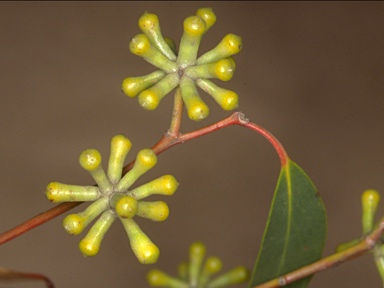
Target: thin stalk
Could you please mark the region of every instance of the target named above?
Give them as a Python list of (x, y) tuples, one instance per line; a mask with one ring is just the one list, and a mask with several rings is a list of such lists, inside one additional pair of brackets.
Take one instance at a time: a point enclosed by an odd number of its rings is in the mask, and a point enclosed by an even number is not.
[(243, 126), (248, 128), (259, 133), (269, 141), (276, 151), (280, 159), (281, 165), (281, 167), (285, 165), (289, 158), (284, 148), (277, 138), (275, 137), (269, 132), (260, 126), (250, 122), (243, 125)]
[(168, 128), (168, 133), (174, 137), (178, 137), (180, 133), (180, 129), (182, 116), (183, 108), (183, 102), (180, 88), (178, 87), (175, 92), (174, 100), (174, 104), (170, 126), (169, 130)]
[(42, 213), (41, 213), (19, 225), (5, 232), (0, 235), (0, 245), (11, 240), (16, 237), (34, 228), (39, 226), (60, 215), (83, 203), (84, 202), (64, 202)]
[(54, 288), (54, 285), (51, 280), (47, 277), (41, 274), (35, 273), (28, 273), (16, 271), (11, 270), (3, 268), (0, 268), (0, 280), (4, 281), (15, 282), (13, 281), (30, 280), (35, 280), (44, 281), (47, 288)]

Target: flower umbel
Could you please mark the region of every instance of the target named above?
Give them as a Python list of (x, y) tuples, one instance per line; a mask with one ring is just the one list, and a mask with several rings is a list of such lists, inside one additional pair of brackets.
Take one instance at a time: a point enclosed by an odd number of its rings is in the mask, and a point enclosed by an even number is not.
[(122, 88), (125, 94), (130, 97), (138, 96), (139, 104), (147, 110), (153, 110), (157, 108), (162, 98), (178, 86), (190, 119), (197, 121), (204, 119), (209, 115), (209, 108), (201, 98), (197, 90), (196, 85), (212, 97), (225, 110), (234, 110), (238, 105), (238, 96), (236, 92), (219, 87), (208, 79), (214, 78), (224, 81), (231, 80), (235, 70), (235, 62), (231, 56), (240, 52), (242, 44), (241, 37), (233, 34), (227, 34), (216, 47), (197, 58), (199, 45), (202, 37), (216, 21), (216, 17), (211, 8), (199, 8), (195, 15), (186, 18), (184, 22), (184, 32), (181, 39), (178, 53), (177, 54), (173, 40), (162, 36), (158, 18), (155, 14), (145, 12), (137, 22), (143, 33), (137, 35), (131, 40), (130, 49), (132, 53), (141, 57), (151, 64), (160, 69), (147, 75), (139, 77), (127, 77), (122, 84)]
[(147, 275), (147, 281), (152, 286), (175, 288), (193, 288), (197, 287), (202, 288), (210, 288), (227, 287), (233, 284), (243, 283), (249, 279), (249, 273), (245, 267), (239, 266), (222, 275), (211, 280), (211, 276), (219, 272), (222, 268), (222, 261), (217, 257), (210, 257), (206, 259), (203, 266), (204, 257), (206, 248), (204, 244), (200, 242), (194, 242), (190, 247), (189, 256), (190, 258), (189, 263), (185, 262), (180, 263), (178, 271), (179, 278), (172, 277), (161, 271), (156, 269), (151, 270)]
[(53, 202), (80, 202), (85, 201), (94, 202), (82, 212), (68, 215), (63, 221), (63, 228), (70, 234), (75, 235), (79, 234), (97, 217), (101, 215), (79, 244), (80, 251), (86, 256), (93, 256), (97, 254), (104, 236), (116, 218), (120, 219), (130, 240), (131, 248), (140, 262), (148, 264), (156, 262), (159, 255), (159, 249), (138, 226), (133, 217), (137, 215), (155, 221), (163, 221), (169, 216), (169, 207), (162, 201), (149, 202), (141, 200), (153, 194), (172, 195), (176, 190), (179, 184), (172, 175), (165, 175), (132, 190), (128, 190), (139, 177), (156, 165), (158, 156), (150, 149), (143, 149), (138, 154), (133, 168), (122, 177), (122, 172), (125, 159), (131, 147), (131, 141), (123, 135), (118, 135), (112, 138), (110, 155), (107, 175), (101, 166), (101, 155), (96, 149), (88, 149), (82, 152), (79, 159), (81, 166), (91, 174), (98, 186), (83, 186), (71, 185), (54, 182), (49, 183), (46, 190), (46, 197)]

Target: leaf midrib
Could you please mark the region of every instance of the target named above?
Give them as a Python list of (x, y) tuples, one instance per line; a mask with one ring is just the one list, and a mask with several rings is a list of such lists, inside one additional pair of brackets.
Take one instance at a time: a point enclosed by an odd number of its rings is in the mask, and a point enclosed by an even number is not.
[(286, 230), (285, 236), (286, 234), (285, 241), (282, 259), (280, 263), (278, 271), (282, 271), (283, 266), (286, 261), (286, 258), (288, 249), (289, 241), (289, 237), (291, 229), (291, 222), (290, 220), (292, 216), (292, 186), (290, 174), (290, 161), (286, 161), (288, 162), (285, 165), (285, 171), (286, 175), (285, 180), (287, 184), (287, 189), (288, 209), (288, 210)]

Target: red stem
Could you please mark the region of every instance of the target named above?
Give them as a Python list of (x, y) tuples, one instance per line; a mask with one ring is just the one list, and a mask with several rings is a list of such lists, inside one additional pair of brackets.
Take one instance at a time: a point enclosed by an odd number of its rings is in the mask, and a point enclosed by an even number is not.
[(22, 279), (29, 280), (35, 280), (44, 281), (46, 285), (46, 287), (50, 288), (54, 288), (54, 285), (52, 281), (47, 277), (41, 274), (35, 273), (28, 273), (16, 271), (11, 270), (3, 268), (0, 268), (0, 279), (2, 280), (11, 281), (24, 280)]
[(252, 129), (252, 130), (257, 132), (267, 139), (272, 145), (276, 151), (280, 159), (281, 165), (281, 167), (285, 165), (289, 158), (286, 151), (285, 150), (281, 143), (269, 132), (260, 126), (250, 122), (242, 126)]
[(152, 148), (158, 155), (172, 146), (194, 139), (213, 132), (232, 125), (237, 125), (245, 127), (250, 129), (260, 134), (269, 141), (276, 151), (279, 157), (282, 167), (287, 162), (289, 158), (284, 148), (277, 138), (264, 128), (254, 123), (250, 122), (245, 117), (243, 113), (239, 112), (235, 112), (227, 118), (208, 126), (195, 131), (180, 135), (179, 137), (174, 137), (168, 134), (162, 137), (162, 139), (156, 144)]
[(79, 205), (84, 202), (66, 202), (58, 205), (42, 213), (41, 213), (27, 221), (15, 227), (8, 231), (7, 231), (0, 235), (0, 245), (11, 240), (16, 237), (56, 217), (75, 207)]

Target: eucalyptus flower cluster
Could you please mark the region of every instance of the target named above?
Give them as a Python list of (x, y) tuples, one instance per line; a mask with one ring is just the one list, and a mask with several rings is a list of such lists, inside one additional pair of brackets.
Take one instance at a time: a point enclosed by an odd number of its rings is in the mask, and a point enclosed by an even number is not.
[(129, 238), (131, 247), (136, 256), (141, 263), (155, 263), (159, 256), (159, 249), (140, 228), (133, 218), (137, 216), (156, 221), (164, 221), (169, 216), (169, 209), (166, 203), (162, 201), (142, 201), (147, 197), (154, 194), (171, 195), (177, 190), (178, 183), (172, 175), (164, 175), (150, 182), (133, 189), (130, 189), (137, 179), (157, 164), (157, 155), (150, 149), (142, 149), (137, 155), (133, 168), (124, 175), (122, 173), (125, 159), (132, 145), (130, 140), (125, 135), (117, 135), (111, 139), (111, 147), (107, 174), (103, 169), (101, 155), (96, 149), (88, 149), (82, 152), (79, 159), (80, 165), (91, 174), (97, 186), (86, 186), (70, 185), (57, 182), (50, 182), (46, 189), (46, 197), (53, 202), (93, 202), (83, 212), (67, 215), (63, 221), (64, 230), (72, 235), (78, 235), (95, 219), (100, 215), (87, 234), (79, 243), (79, 247), (84, 256), (95, 256), (99, 251), (101, 243), (106, 233), (114, 221), (118, 218), (123, 225)]
[[(72, 235), (78, 235), (94, 221), (86, 236), (79, 242), (79, 248), (84, 256), (94, 256), (99, 252), (101, 244), (108, 230), (116, 219), (120, 220), (128, 236), (133, 251), (140, 263), (155, 263), (159, 256), (159, 249), (140, 228), (134, 219), (135, 215), (155, 221), (164, 221), (169, 216), (169, 208), (164, 201), (144, 201), (148, 196), (156, 194), (163, 195), (173, 195), (178, 186), (177, 180), (171, 175), (165, 175), (133, 189), (132, 186), (138, 178), (157, 164), (157, 157), (152, 149), (144, 149), (138, 152), (134, 166), (123, 176), (124, 161), (132, 145), (129, 139), (123, 135), (117, 135), (112, 138), (107, 172), (103, 171), (101, 155), (97, 149), (88, 149), (82, 152), (79, 158), (80, 165), (90, 173), (96, 183), (94, 186), (81, 186), (52, 182), (47, 185), (46, 192), (47, 199), (53, 202), (92, 202), (84, 211), (67, 215), (63, 221), (64, 230)], [(216, 47), (198, 57), (198, 50), (202, 37), (216, 21), (216, 17), (211, 8), (202, 8), (197, 10), (196, 14), (186, 18), (183, 25), (184, 29), (178, 52), (174, 41), (162, 35), (158, 18), (155, 14), (145, 12), (139, 19), (138, 24), (143, 33), (135, 36), (130, 43), (130, 51), (159, 69), (145, 76), (125, 78), (122, 84), (123, 92), (130, 97), (138, 97), (139, 105), (148, 110), (154, 110), (168, 93), (177, 88), (188, 113), (189, 118), (196, 121), (206, 118), (209, 114), (209, 108), (200, 97), (197, 86), (208, 94), (225, 110), (234, 110), (238, 105), (238, 94), (218, 86), (209, 79), (218, 79), (226, 82), (232, 78), (235, 70), (235, 62), (232, 56), (240, 52), (242, 44), (241, 37), (233, 34), (226, 35)], [(157, 270), (151, 271), (148, 276), (149, 283), (154, 286), (207, 288), (222, 287), (235, 283), (243, 282), (249, 277), (246, 269), (240, 266), (212, 280), (211, 276), (220, 271), (222, 267), (221, 259), (214, 257), (208, 258), (202, 267), (206, 248), (201, 242), (191, 244), (190, 253), (190, 262), (182, 264), (179, 269), (180, 279), (173, 278)]]
[(178, 278), (170, 276), (162, 271), (153, 268), (147, 275), (147, 281), (151, 286), (155, 286), (173, 288), (210, 288), (227, 287), (234, 284), (242, 283), (248, 280), (249, 276), (249, 273), (245, 267), (239, 266), (223, 274), (212, 279), (213, 275), (221, 271), (223, 265), (221, 260), (217, 257), (209, 257), (204, 261), (206, 250), (206, 248), (204, 244), (200, 242), (195, 242), (191, 244), (189, 252), (189, 262), (183, 262), (179, 265), (178, 270), (179, 277)]
[(198, 87), (211, 96), (225, 110), (234, 110), (238, 105), (238, 96), (236, 92), (219, 87), (209, 79), (214, 78), (224, 81), (230, 80), (233, 76), (235, 69), (235, 61), (231, 56), (240, 52), (242, 44), (241, 37), (234, 34), (227, 34), (217, 46), (199, 57), (197, 55), (202, 36), (207, 32), (216, 21), (216, 17), (211, 8), (199, 8), (195, 15), (186, 18), (183, 25), (184, 30), (177, 53), (175, 43), (169, 38), (162, 36), (158, 18), (155, 14), (145, 13), (140, 17), (138, 24), (143, 33), (135, 36), (130, 43), (130, 51), (134, 54), (139, 56), (159, 69), (147, 75), (138, 77), (127, 77), (122, 84), (122, 88), (125, 94), (130, 97), (138, 97), (139, 105), (148, 110), (155, 110), (163, 98), (176, 87), (180, 88), (181, 95), (190, 119), (197, 121), (204, 119), (209, 115), (209, 108), (201, 98), (197, 89)]

